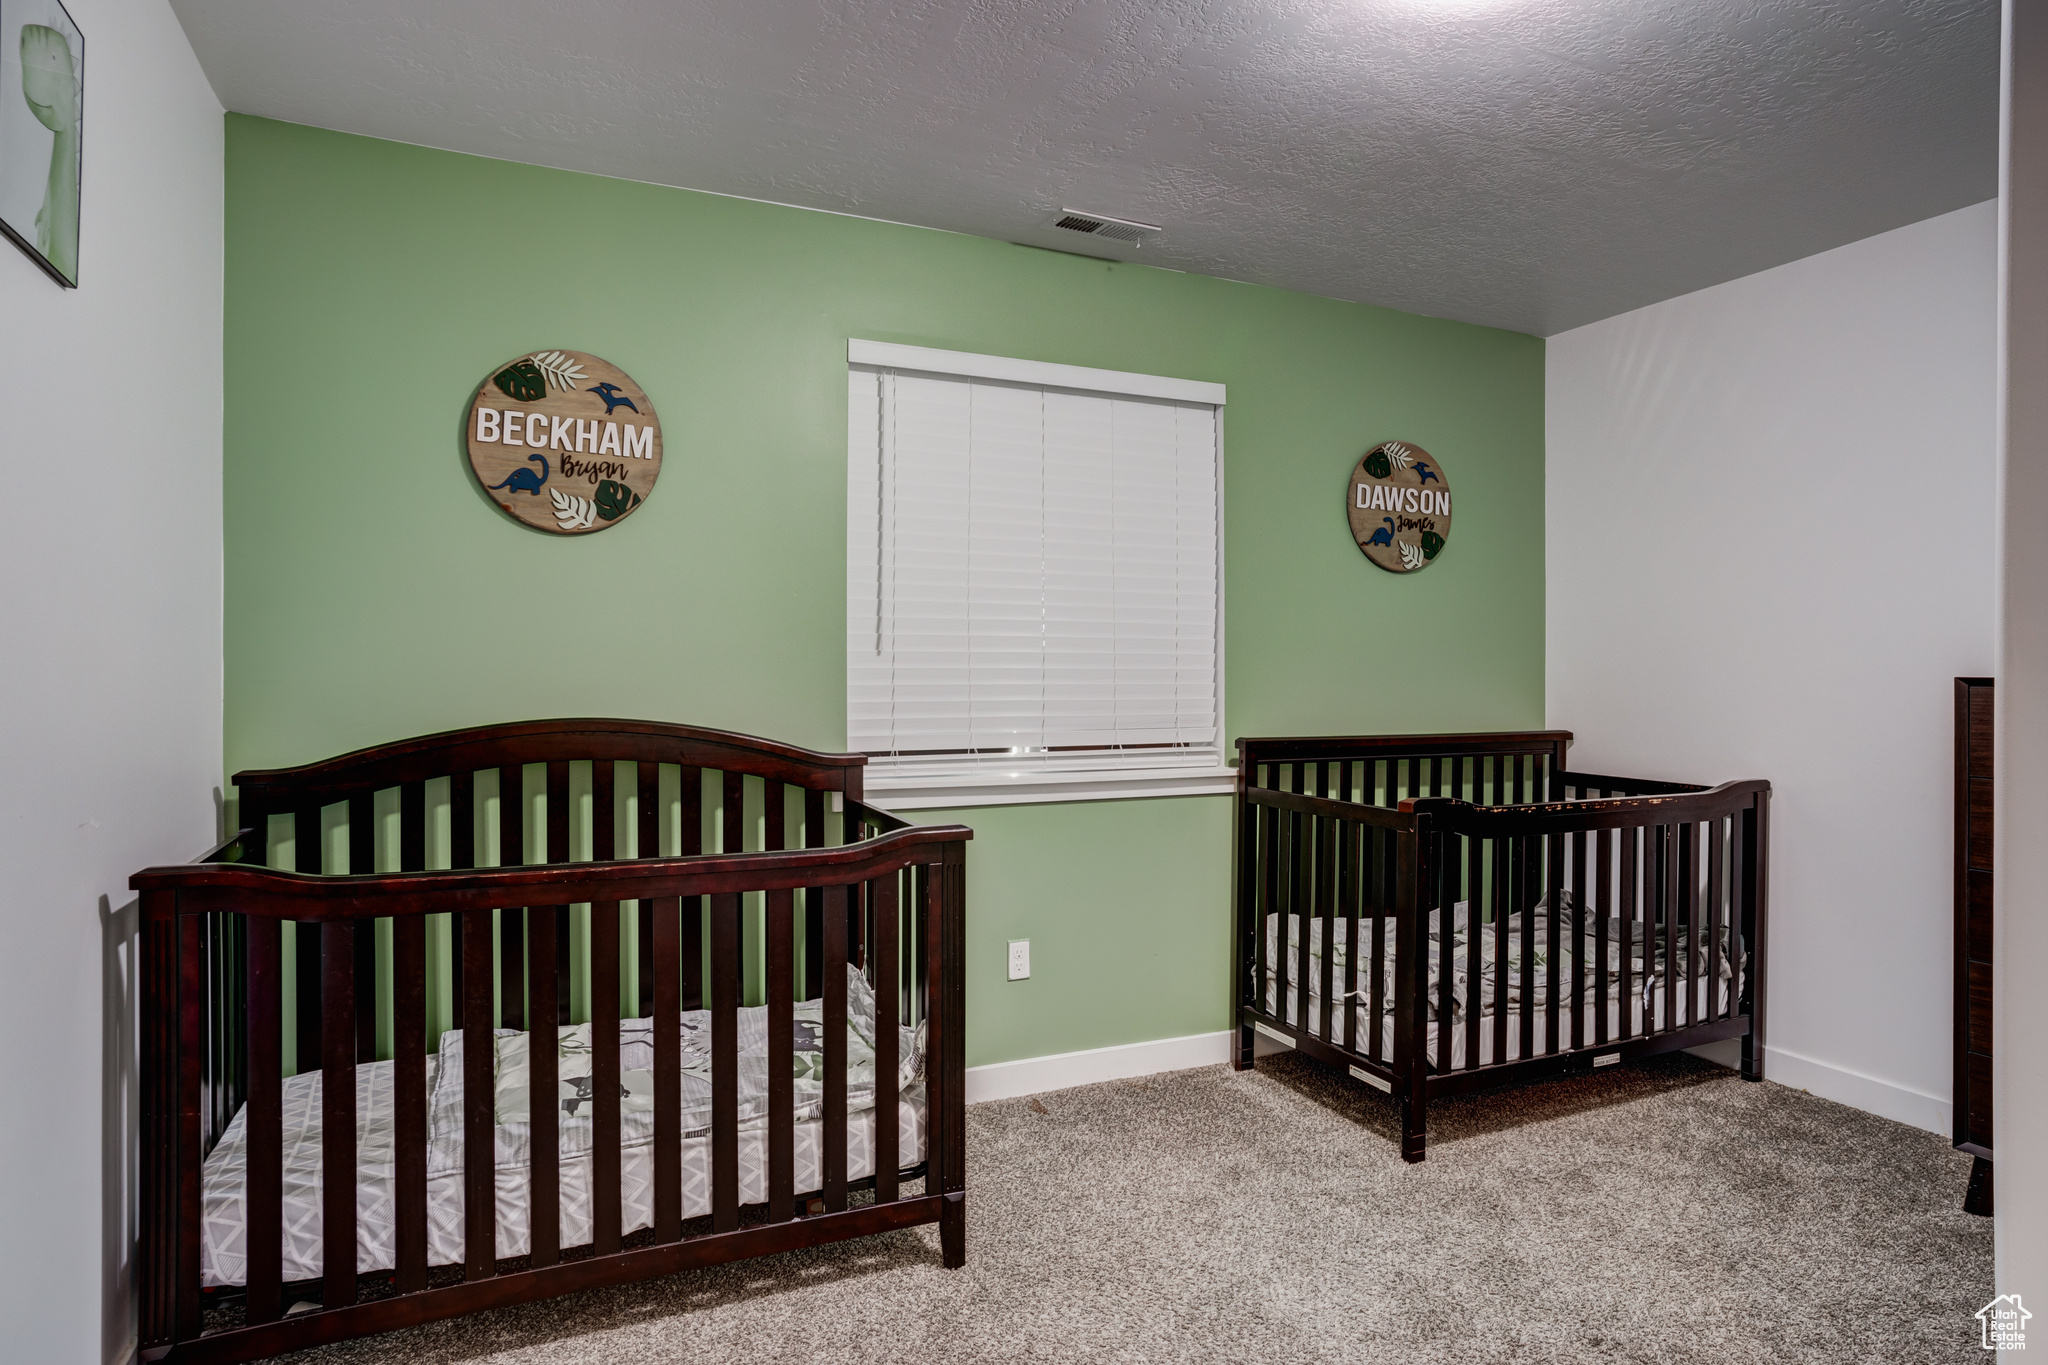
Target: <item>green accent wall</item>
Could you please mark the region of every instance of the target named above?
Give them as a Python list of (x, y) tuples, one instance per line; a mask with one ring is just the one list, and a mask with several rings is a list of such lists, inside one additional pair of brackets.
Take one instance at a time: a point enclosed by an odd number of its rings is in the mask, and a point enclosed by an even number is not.
[[(226, 769), (293, 764), (436, 729), (558, 715), (620, 715), (719, 726), (835, 751), (844, 745), (846, 340), (858, 337), (1225, 383), (1226, 735), (1537, 727), (1543, 721), (1543, 343), (1537, 338), (1258, 286), (951, 234), (485, 159), (233, 115), (227, 117), (225, 560)], [(1230, 802), (1214, 796), (929, 812), (976, 827), (968, 858), (970, 1065), (1226, 1028)], [(468, 397), (495, 364), (545, 346), (589, 350), (622, 367), (648, 391), (664, 423), (664, 473), (649, 503), (602, 535), (560, 538), (514, 524), (475, 487), (461, 445)], [(1349, 471), (1364, 449), (1397, 436), (1440, 457), (1458, 497), (1456, 535), (1426, 572), (1397, 577), (1370, 566), (1349, 538), (1343, 503)], [(1032, 939), (1034, 979), (1005, 981), (1004, 943)]]

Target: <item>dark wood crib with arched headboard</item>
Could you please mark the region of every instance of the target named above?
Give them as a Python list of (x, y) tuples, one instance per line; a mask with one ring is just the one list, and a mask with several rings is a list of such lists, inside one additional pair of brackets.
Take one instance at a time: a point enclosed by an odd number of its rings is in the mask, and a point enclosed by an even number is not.
[(944, 1265), (964, 1264), (964, 826), (915, 827), (863, 803), (862, 755), (829, 755), (732, 733), (640, 721), (560, 720), (482, 727), (407, 740), (298, 768), (238, 773), (242, 830), (193, 864), (138, 872), (142, 917), (141, 1351), (147, 1360), (237, 1361), (544, 1297), (925, 1223), (938, 1223)]

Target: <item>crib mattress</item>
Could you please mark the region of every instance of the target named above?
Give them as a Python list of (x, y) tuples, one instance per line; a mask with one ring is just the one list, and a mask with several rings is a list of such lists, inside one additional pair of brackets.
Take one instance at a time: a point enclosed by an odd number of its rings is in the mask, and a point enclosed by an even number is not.
[[(1558, 1027), (1563, 1046), (1570, 1046), (1573, 1003), (1569, 988), (1583, 956), (1587, 968), (1580, 1033), (1584, 1046), (1594, 1046), (1601, 1011), (1593, 997), (1600, 968), (1607, 978), (1606, 1038), (1637, 1037), (1665, 1021), (1666, 960), (1675, 960), (1681, 982), (1674, 1000), (1680, 1026), (1727, 1010), (1734, 979), (1728, 933), (1692, 932), (1667, 945), (1661, 928), (1609, 919), (1604, 964), (1594, 964), (1599, 946), (1590, 920), (1583, 938), (1562, 932), (1554, 955), (1551, 950), (1544, 901), (1529, 914), (1532, 1036), (1529, 1057), (1549, 1052), (1547, 980), (1553, 957), (1559, 974)], [(1506, 955), (1496, 962), (1499, 943), (1491, 922), (1478, 923), (1479, 1065), (1521, 1059), (1523, 915), (1517, 911), (1506, 923)], [(1370, 918), (1361, 921), (1361, 965), (1357, 994), (1359, 1052), (1370, 1055), (1370, 1012), (1377, 1007), (1383, 1015), (1378, 1059), (1391, 1064), (1396, 970), (1391, 919), (1382, 925), (1383, 973), (1377, 984), (1364, 960)], [(1453, 991), (1449, 1070), (1466, 1066), (1466, 1014), (1471, 988), (1469, 942), (1473, 922), (1468, 902), (1452, 906), (1451, 968)], [(1289, 916), (1283, 953), (1279, 915), (1268, 915), (1265, 927), (1267, 965), (1263, 985), (1266, 1012), (1278, 1012), (1278, 964), (1288, 981), (1287, 1019), (1297, 1018), (1301, 916)], [(1431, 911), (1428, 938), (1427, 1058), (1441, 1070), (1447, 1065), (1438, 1056), (1438, 992), (1442, 977), (1442, 912)], [(1319, 1029), (1322, 1009), (1323, 920), (1308, 919), (1310, 1020)], [(1508, 1036), (1503, 1058), (1493, 1056), (1496, 974), (1506, 977)], [(1334, 918), (1332, 982), (1341, 982), (1347, 970), (1348, 922)], [(1340, 995), (1334, 1002), (1332, 1033), (1341, 1040), (1346, 999)], [(1622, 955), (1626, 930), (1629, 962), (1627, 998), (1623, 999)], [(1683, 983), (1688, 951), (1695, 976), (1689, 993)]]
[[(1498, 1060), (1513, 1061), (1522, 1059), (1519, 1013), (1509, 1013), (1507, 1044), (1503, 1058), (1494, 1057), (1493, 1017), (1490, 1009), (1479, 1023), (1479, 1065), (1486, 1066)], [(1451, 1059), (1447, 1067), (1439, 1059), (1439, 1026), (1433, 1018), (1426, 1025), (1425, 1057), (1438, 1069), (1461, 1070), (1467, 1063), (1466, 1031), (1461, 1020), (1451, 1028)], [(1605, 1010), (1608, 1046), (1622, 1043), (1623, 1003), (1610, 999)], [(1548, 1054), (1548, 1026), (1545, 1012), (1539, 1007), (1533, 1021), (1533, 1040), (1529, 1058)], [(1392, 1065), (1394, 1026), (1391, 1010), (1383, 1018), (1378, 1060)], [(1583, 1012), (1582, 1046), (1595, 1047), (1597, 1009), (1589, 999)], [(1635, 997), (1627, 1002), (1630, 1035), (1637, 1038), (1643, 1036), (1643, 997)], [(1356, 1053), (1371, 1056), (1368, 1014), (1362, 1005), (1358, 1013)], [(1648, 994), (1652, 1020), (1661, 1028), (1664, 1017), (1664, 993), (1661, 981)], [(1560, 1001), (1559, 1016), (1561, 1049), (1571, 1046), (1571, 1010), (1568, 1001)], [(1332, 1042), (1341, 1047), (1344, 1034), (1344, 1001), (1339, 997), (1332, 1011)], [(1310, 1030), (1320, 1038), (1323, 998), (1313, 991), (1310, 996)], [(1271, 1014), (1278, 1009), (1277, 990), (1269, 975), (1265, 1009)], [(1723, 981), (1718, 995), (1720, 1010), (1728, 1005), (1728, 983)], [(1694, 995), (1704, 1006), (1707, 982), (1699, 982)], [(1293, 1023), (1296, 996), (1290, 991), (1288, 1021)], [(1683, 988), (1677, 1003), (1683, 1011)]]
[[(521, 1256), (530, 1250), (531, 1114), (536, 1103), (556, 1110), (561, 1246), (579, 1246), (592, 1238), (593, 1034), (587, 1022), (556, 1029), (557, 1090), (545, 1096), (533, 1090), (528, 1031), (495, 1028), (491, 1042), (497, 1257)], [(426, 1155), (429, 1265), (464, 1262), (464, 1034), (446, 1031), (427, 1063)], [(322, 1073), (315, 1071), (288, 1078), (282, 1085), (283, 1278), (288, 1282), (322, 1275)], [(395, 1102), (393, 1063), (381, 1060), (355, 1067), (357, 1134), (357, 1270), (364, 1272), (395, 1268)], [(618, 1021), (622, 1233), (650, 1227), (653, 1221), (654, 1020), (643, 1017)], [(212, 1286), (246, 1283), (245, 1229), (246, 1106), (233, 1120), (202, 1168), (202, 1284)], [(699, 1008), (677, 1016), (683, 1218), (711, 1213), (712, 1017)], [(768, 1009), (737, 1008), (735, 1050), (740, 1203), (766, 1202), (769, 1044)], [(873, 1175), (877, 1001), (862, 971), (847, 967), (844, 1062), (849, 1181)], [(822, 1119), (825, 1067), (822, 999), (792, 1002), (790, 1054), (795, 1191), (822, 1187)], [(923, 1026), (897, 1029), (898, 1160), (914, 1167), (924, 1155)]]
[[(322, 1275), (321, 1072), (308, 1072), (283, 1081), (283, 1280), (315, 1279)], [(390, 1061), (357, 1066), (357, 1269), (361, 1273), (395, 1268), (395, 1219), (393, 1073)], [(245, 1148), (246, 1107), (234, 1119), (202, 1169), (201, 1283), (209, 1287), (246, 1283)], [(428, 1260), (431, 1265), (459, 1265), (465, 1260), (463, 1171), (454, 1169), (428, 1175)], [(520, 1256), (530, 1251), (530, 1174), (527, 1166), (500, 1164), (496, 1170), (497, 1256)], [(588, 1150), (560, 1158), (561, 1244), (572, 1247), (592, 1239), (592, 1162)], [(622, 1148), (620, 1185), (623, 1233), (653, 1226), (653, 1147), (641, 1141)], [(710, 1135), (685, 1138), (681, 1150), (683, 1218), (711, 1213)], [(767, 1200), (767, 1130), (761, 1122), (739, 1134), (739, 1200), (743, 1205)], [(925, 1159), (925, 1093), (921, 1082), (904, 1088), (897, 1107), (900, 1161), (908, 1167)], [(814, 1117), (794, 1125), (795, 1190), (815, 1190), (822, 1186), (822, 1123)], [(875, 1111), (871, 1103), (847, 1120), (847, 1176), (855, 1181), (873, 1174)], [(439, 1057), (429, 1057), (429, 1091), (435, 1089)]]

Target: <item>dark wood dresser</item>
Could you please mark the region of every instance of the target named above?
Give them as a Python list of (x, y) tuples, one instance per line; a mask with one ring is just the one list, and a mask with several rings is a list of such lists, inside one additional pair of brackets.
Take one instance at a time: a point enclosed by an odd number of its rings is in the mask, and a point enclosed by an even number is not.
[(1953, 1146), (1975, 1157), (1965, 1207), (1969, 1213), (1992, 1214), (1992, 1093), (1993, 679), (1958, 677), (1955, 681), (1954, 982)]

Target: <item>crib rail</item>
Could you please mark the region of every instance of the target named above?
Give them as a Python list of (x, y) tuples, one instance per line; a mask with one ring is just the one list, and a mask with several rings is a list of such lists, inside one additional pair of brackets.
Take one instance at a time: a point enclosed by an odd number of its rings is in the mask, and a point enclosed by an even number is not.
[(1423, 1159), (1428, 1097), (1740, 1036), (1745, 1076), (1760, 1079), (1769, 783), (1748, 780), (1715, 787), (1574, 773), (1561, 765), (1568, 734), (1243, 741), (1238, 812), (1235, 1009), (1239, 1019), (1238, 1066), (1251, 1066), (1257, 1031), (1334, 1064), (1401, 1099), (1405, 1157)]
[[(964, 1261), (964, 826), (915, 827), (861, 802), (860, 756), (817, 755), (745, 737), (628, 722), (553, 722), (431, 737), (301, 769), (241, 775), (245, 832), (197, 864), (139, 872), (144, 958), (142, 1345), (148, 1359), (239, 1361), (493, 1306), (923, 1222), (939, 1222), (947, 1265)], [(526, 1251), (501, 1259), (494, 1037), (501, 1028), (528, 1034), (533, 1095), (557, 1094), (556, 1031), (575, 1014), (590, 1025), (589, 1232), (579, 1246), (566, 1246), (560, 1116), (550, 1103), (531, 1105)], [(209, 1331), (201, 1268), (202, 1164), (237, 1112), (243, 1112), (245, 1283), (239, 1324)], [(444, 1028), (461, 1028), (461, 1268), (430, 1271), (428, 1061)], [(283, 1275), (284, 1078), (320, 1072), (319, 1282), (288, 1284)], [(357, 1066), (382, 1059), (391, 1066), (394, 1264), (359, 1275)], [(620, 1018), (645, 1016), (653, 1042), (652, 1229), (626, 1243), (621, 1214)], [(709, 1215), (702, 1225), (683, 1222), (682, 1014), (709, 1011)], [(765, 1204), (740, 1205), (739, 1008), (766, 1005)], [(875, 996), (872, 1176), (849, 1180), (848, 965), (863, 970)], [(817, 1187), (798, 1189), (794, 1153), (793, 1006), (819, 1001), (822, 1087)], [(898, 1025), (925, 1028), (925, 1161), (898, 1150)], [(292, 871), (267, 868), (278, 833), (293, 838)], [(434, 807), (448, 811), (446, 837), (434, 838)], [(921, 1176), (924, 1194), (905, 1195), (901, 1182)], [(317, 1311), (285, 1311), (310, 1295)]]

